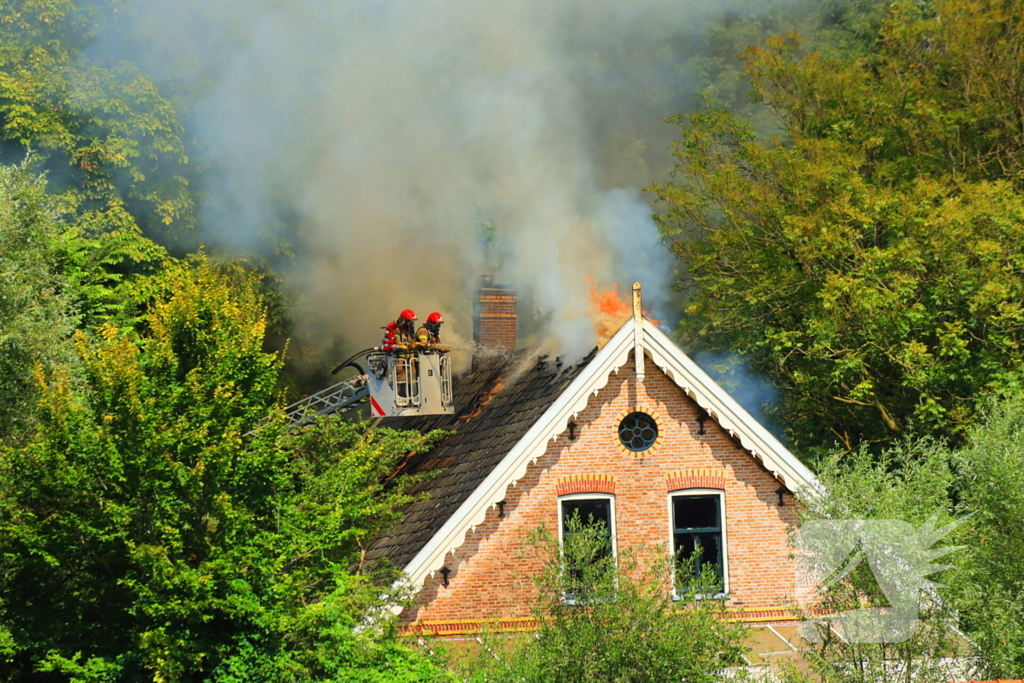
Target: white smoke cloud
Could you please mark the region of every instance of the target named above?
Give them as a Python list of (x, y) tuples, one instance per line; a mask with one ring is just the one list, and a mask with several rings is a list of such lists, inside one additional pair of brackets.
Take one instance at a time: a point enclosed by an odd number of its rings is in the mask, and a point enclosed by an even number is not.
[[(376, 344), (380, 326), (403, 308), (446, 313), (448, 340), (471, 336), (471, 300), (480, 275), (497, 261), (497, 281), (517, 286), (567, 356), (582, 356), (596, 341), (587, 313), (589, 276), (601, 287), (639, 280), (656, 315), (671, 317), (667, 294), (674, 266), (662, 247), (641, 189), (668, 167), (667, 147), (675, 131), (661, 120), (672, 113), (680, 77), (679, 50), (707, 14), (726, 5), (710, 0), (511, 0), (495, 4), (471, 0), (250, 0), (207, 0), (199, 4), (137, 0), (129, 3), (131, 20), (148, 42), (145, 66), (196, 95), (188, 125), (213, 164), (203, 187), (209, 198), (199, 217), (210, 239), (241, 249), (265, 249), (285, 238), (295, 253), (288, 279), (321, 314), (325, 342), (341, 334), (352, 347)], [(481, 214), (497, 226), (499, 242), (487, 253), (477, 231)]]

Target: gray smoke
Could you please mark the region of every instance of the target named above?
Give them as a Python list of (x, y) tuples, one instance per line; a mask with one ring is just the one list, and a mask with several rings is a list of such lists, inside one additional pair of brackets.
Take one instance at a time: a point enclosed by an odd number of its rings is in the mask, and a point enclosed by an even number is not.
[(693, 360), (717, 383), (724, 389), (760, 424), (770, 431), (777, 438), (785, 444), (785, 436), (781, 426), (773, 416), (773, 411), (779, 407), (779, 392), (768, 379), (753, 372), (742, 358), (731, 352), (704, 351), (693, 356)]
[[(689, 83), (682, 62), (689, 42), (707, 16), (727, 4), (710, 0), (513, 0), (496, 4), (474, 0), (249, 0), (206, 0), (202, 3), (133, 1), (128, 18), (147, 42), (143, 67), (192, 94), (189, 124), (212, 165), (203, 187), (209, 199), (199, 215), (208, 240), (236, 250), (292, 250), (288, 279), (318, 316), (324, 345), (341, 337), (354, 348), (377, 343), (381, 325), (409, 306), (423, 317), (436, 309), (448, 317), (447, 340), (469, 337), (471, 301), (480, 274), (497, 270), (496, 281), (515, 285), (536, 310), (530, 313), (567, 356), (582, 356), (593, 344), (588, 277), (602, 289), (616, 282), (624, 292), (635, 279), (644, 283), (645, 306), (662, 319), (673, 317), (668, 297), (674, 266), (662, 245), (641, 189), (670, 167), (667, 148), (676, 131), (661, 121), (677, 108)], [(482, 240), (481, 222), (494, 224), (497, 237)]]

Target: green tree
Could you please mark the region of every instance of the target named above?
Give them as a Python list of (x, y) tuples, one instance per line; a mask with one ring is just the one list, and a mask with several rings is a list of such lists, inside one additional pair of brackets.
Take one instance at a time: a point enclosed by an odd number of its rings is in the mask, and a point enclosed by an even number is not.
[[(819, 589), (817, 607), (827, 614), (809, 612), (804, 615), (805, 626), (818, 635), (820, 641), (809, 646), (804, 656), (818, 680), (827, 683), (897, 683), (910, 680), (933, 681), (963, 680), (965, 664), (978, 655), (956, 630), (957, 616), (954, 586), (960, 584), (956, 570), (923, 577), (905, 567), (908, 561), (922, 568), (928, 563), (927, 553), (934, 548), (907, 543), (905, 522), (925, 537), (928, 530), (950, 528), (954, 538), (945, 538), (938, 546), (954, 546), (972, 533), (955, 524), (956, 510), (950, 496), (956, 484), (952, 450), (935, 440), (902, 441), (877, 454), (862, 446), (852, 453), (836, 453), (822, 462), (819, 475), (825, 492), (802, 497), (801, 525), (819, 523), (818, 534), (809, 533), (795, 554), (809, 570), (836, 541), (842, 543), (851, 530), (843, 524), (848, 520), (869, 520), (883, 522), (870, 531), (897, 551), (888, 564), (901, 568), (887, 577), (886, 586), (896, 595), (884, 593), (875, 571), (887, 571), (860, 557), (847, 557), (839, 567), (828, 566), (825, 570), (831, 579), (849, 560), (859, 560), (843, 578)], [(887, 610), (896, 615), (911, 604), (917, 604), (917, 613), (904, 612), (906, 619), (865, 627), (864, 633), (899, 634), (898, 642), (860, 642), (846, 630), (841, 620), (864, 608)], [(934, 561), (938, 565), (967, 562), (966, 551), (957, 551)], [(808, 680), (794, 671), (788, 672), (791, 681)], [(932, 585), (919, 583), (921, 578), (939, 582)], [(836, 618), (831, 628), (824, 622)]]
[(723, 599), (697, 599), (697, 594), (713, 594), (717, 576), (712, 572), (678, 591), (679, 599), (673, 599), (672, 586), (677, 567), (663, 548), (637, 547), (612, 555), (609, 536), (601, 525), (585, 524), (577, 517), (568, 521), (569, 531), (562, 545), (542, 527), (531, 534), (528, 546), (543, 562), (543, 569), (534, 579), (538, 596), (533, 612), (538, 624), (536, 635), (516, 642), (494, 638), (486, 642), (489, 651), (473, 664), (469, 679), (481, 682), (571, 682), (613, 681), (631, 683), (673, 681), (708, 682), (720, 680), (719, 671), (741, 662), (743, 626), (728, 620)]
[(961, 626), (979, 646), (984, 655), (984, 679), (1024, 677), (1024, 527), (1024, 398), (1019, 392), (988, 400), (982, 408), (982, 419), (969, 433), (967, 447), (955, 453), (952, 459), (958, 475), (961, 514), (972, 514), (960, 561), (962, 573), (954, 585)]
[(38, 385), (31, 375), (36, 369), (51, 374), (59, 368), (72, 374), (77, 361), (70, 340), (73, 330), (111, 320), (126, 324), (139, 306), (132, 303), (139, 280), (167, 260), (165, 251), (145, 238), (137, 231), (91, 233), (66, 212), (62, 200), (47, 194), (44, 179), (31, 174), (31, 159), (19, 166), (0, 166), (0, 407), (0, 440), (18, 439), (31, 419), (38, 396)]
[(67, 281), (53, 266), (59, 246), (62, 228), (59, 216), (46, 196), (41, 182), (35, 181), (22, 169), (0, 166), (0, 407), (0, 439), (12, 439), (23, 430), (34, 409), (38, 396), (31, 370), (38, 365), (52, 372), (55, 367), (68, 364), (73, 356), (68, 340), (77, 322)]
[(139, 69), (125, 61), (108, 63), (87, 49), (103, 29), (111, 31), (119, 4), (84, 0), (5, 0), (0, 3), (0, 138), (6, 151), (31, 149), (38, 154), (39, 166), (59, 180), (59, 191), (67, 210), (77, 214), (82, 225), (95, 232), (129, 232), (142, 228), (153, 233), (165, 226), (190, 227), (194, 220), (194, 201), (189, 189), (188, 159), (182, 137), (183, 129), (173, 105)]
[[(1024, 204), (1019, 192), (1020, 135), (1004, 109), (1016, 102), (1022, 51), (1005, 49), (1021, 38), (1016, 24), (1024, 13), (998, 2), (937, 2), (897, 3), (890, 8), (873, 54), (805, 51), (796, 36), (777, 37), (744, 52), (756, 99), (777, 116), (785, 135), (760, 139), (748, 124), (725, 111), (709, 108), (677, 121), (681, 127), (675, 181), (652, 187), (663, 204), (659, 225), (688, 272), (682, 285), (691, 294), (680, 335), (692, 348), (732, 349), (778, 384), (782, 398), (779, 416), (795, 446), (803, 450), (839, 443), (849, 451), (859, 443), (887, 441), (906, 432), (960, 436), (973, 419), (978, 392), (1017, 385), (1022, 360)], [(1005, 80), (1006, 92), (994, 93)]]
[(279, 419), (254, 429), (275, 403), (281, 356), (263, 351), (266, 317), (256, 277), (238, 267), (199, 259), (174, 264), (144, 284), (150, 303), (134, 327), (104, 323), (75, 335), (74, 348), (82, 377), (76, 381), (62, 368), (36, 368), (41, 397), (37, 427), (26, 444), (0, 452), (0, 592), (6, 637), (0, 637), (3, 679), (71, 681), (104, 680), (430, 680), (437, 672), (431, 664), (395, 642), (393, 622), (383, 617), (365, 621), (384, 602), (403, 599), (388, 588), (390, 578), (351, 573), (364, 539), (382, 532), (409, 498), (406, 484), (386, 489), (380, 483), (402, 456), (427, 446), (426, 437), (328, 420), (297, 434), (288, 434)]

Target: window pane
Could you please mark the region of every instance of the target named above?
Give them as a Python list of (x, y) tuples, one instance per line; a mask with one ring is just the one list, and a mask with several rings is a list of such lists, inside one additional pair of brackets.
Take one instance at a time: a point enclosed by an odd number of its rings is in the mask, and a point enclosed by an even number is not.
[(578, 513), (580, 521), (584, 526), (592, 526), (603, 523), (604, 532), (611, 535), (611, 511), (610, 500), (606, 499), (583, 499), (562, 501), (562, 515), (563, 537), (569, 535), (568, 520)]
[(721, 562), (720, 533), (676, 533), (675, 538), (675, 548), (677, 552), (682, 551), (679, 556), (683, 558), (690, 558), (699, 544), (702, 553), (695, 559), (695, 570), (699, 571), (705, 565), (714, 563), (720, 566)]
[(673, 499), (674, 517), (674, 529), (700, 529), (719, 528), (718, 496), (678, 496)]
[[(588, 567), (604, 572), (609, 569), (602, 561), (612, 557), (611, 528), (611, 501), (605, 498), (565, 500), (561, 502), (563, 548), (566, 565), (566, 583), (564, 587), (565, 595), (573, 600), (586, 600), (588, 594), (596, 587), (590, 583), (596, 580), (600, 583), (597, 576), (593, 575), (585, 581)], [(594, 533), (583, 533), (589, 528), (600, 529)], [(569, 525), (578, 532), (575, 536)]]
[[(720, 508), (720, 497), (716, 495), (676, 496), (672, 497), (673, 523), (673, 549), (680, 564), (684, 564), (697, 575), (713, 569), (720, 582), (723, 582), (724, 570)], [(689, 582), (684, 576), (679, 576), (679, 580)]]

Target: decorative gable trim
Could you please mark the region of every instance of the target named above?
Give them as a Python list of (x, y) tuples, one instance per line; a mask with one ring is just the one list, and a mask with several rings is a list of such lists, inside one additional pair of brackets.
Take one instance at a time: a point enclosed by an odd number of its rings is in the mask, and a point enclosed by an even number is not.
[(792, 492), (810, 487), (812, 491), (822, 490), (814, 475), (679, 349), (656, 327), (642, 318), (634, 317), (627, 321), (519, 441), (405, 567), (405, 573), (413, 588), (420, 588), (427, 578), (442, 567), (448, 554), (462, 546), (468, 533), (484, 521), (489, 509), (505, 499), (507, 490), (524, 476), (529, 466), (545, 453), (549, 442), (567, 429), (568, 422), (576, 418), (594, 396), (607, 385), (613, 373), (618, 374), (627, 362), (631, 351), (635, 354), (641, 347), (660, 369), (680, 387)]
[(741, 446), (755, 457), (766, 469), (792, 492), (802, 491), (811, 496), (824, 490), (813, 473), (794, 456), (772, 435), (654, 325), (644, 319), (644, 344), (656, 365), (681, 388), (732, 437), (738, 440)]

